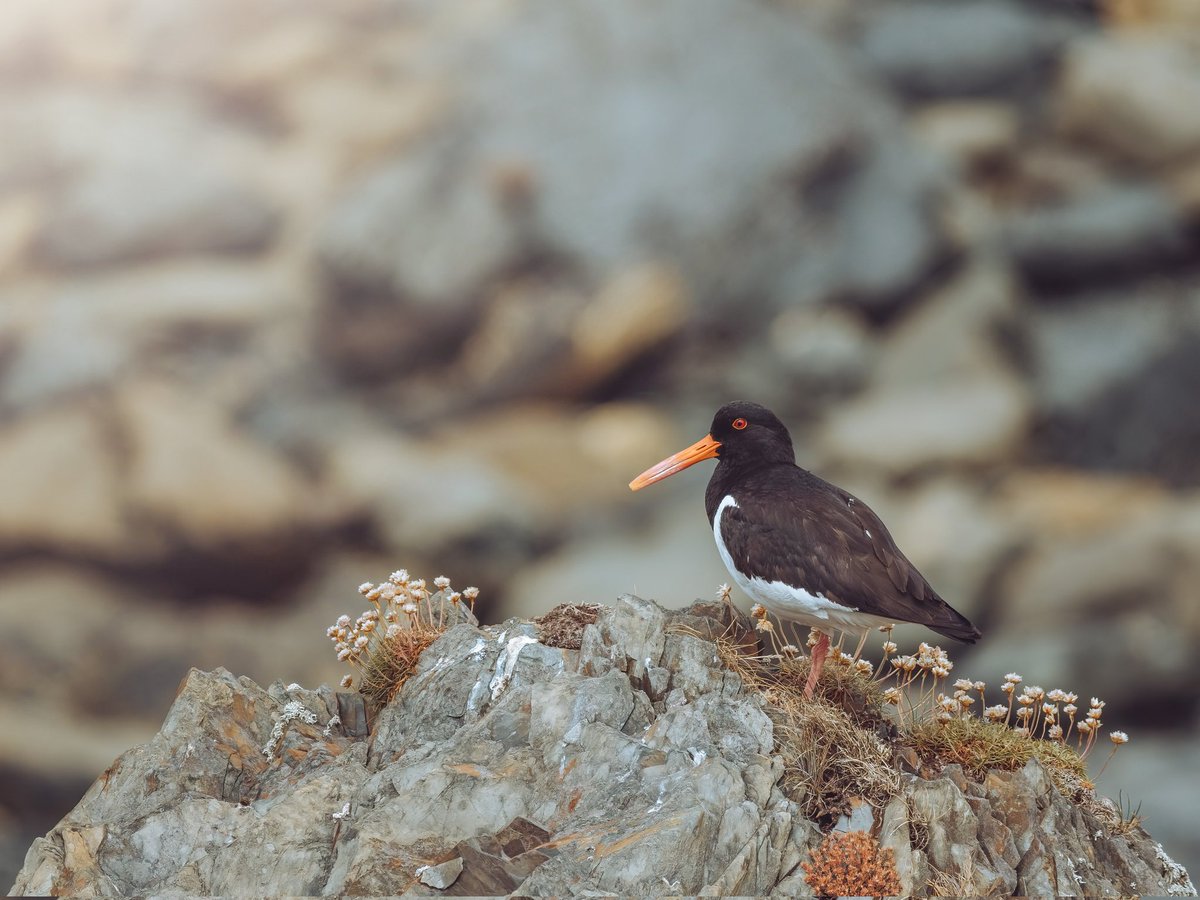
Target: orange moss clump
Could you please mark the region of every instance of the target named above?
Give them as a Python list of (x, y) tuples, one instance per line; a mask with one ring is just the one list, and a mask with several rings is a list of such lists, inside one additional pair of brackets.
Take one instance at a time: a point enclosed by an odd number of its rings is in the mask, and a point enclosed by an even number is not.
[(902, 892), (892, 849), (881, 848), (877, 840), (866, 832), (835, 833), (828, 835), (811, 854), (811, 860), (802, 864), (807, 884), (820, 896), (897, 896)]

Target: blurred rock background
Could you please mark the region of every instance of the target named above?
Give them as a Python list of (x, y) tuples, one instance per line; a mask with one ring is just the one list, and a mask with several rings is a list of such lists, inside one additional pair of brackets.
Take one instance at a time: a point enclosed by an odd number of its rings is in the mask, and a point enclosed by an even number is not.
[(703, 434), (718, 404), (741, 397), (769, 404), (792, 426), (801, 463), (864, 497), (938, 589), (987, 633), (980, 647), (955, 652), (960, 671), (993, 680), (1005, 672), (1108, 700), (1107, 724), (1133, 733), (1100, 785), (1133, 801), (1178, 861), (1199, 869), (1200, 572), (1200, 8), (1191, 0), (339, 0), (79, 0), (5, 0), (0, 26), (0, 883), (9, 884), (32, 837), (45, 832), (119, 752), (153, 734), (190, 665), (314, 684), (342, 675), (322, 631), (339, 613), (360, 611), (355, 586), (401, 567), (482, 587), (484, 619), (541, 612), (564, 600), (608, 602), (627, 589), (682, 607), (725, 580), (703, 513), (701, 470), (632, 496), (625, 483), (641, 469)]

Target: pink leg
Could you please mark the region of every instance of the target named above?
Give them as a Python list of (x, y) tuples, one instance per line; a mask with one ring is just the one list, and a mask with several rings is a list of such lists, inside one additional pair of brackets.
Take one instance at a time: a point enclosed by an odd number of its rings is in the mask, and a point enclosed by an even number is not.
[(830, 645), (830, 636), (821, 631), (819, 640), (812, 648), (810, 672), (807, 679), (804, 694), (805, 698), (811, 698), (816, 685), (819, 679)]

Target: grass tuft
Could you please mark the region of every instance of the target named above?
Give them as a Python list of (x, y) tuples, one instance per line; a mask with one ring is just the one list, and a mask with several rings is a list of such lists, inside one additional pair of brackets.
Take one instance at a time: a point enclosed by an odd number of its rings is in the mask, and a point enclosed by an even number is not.
[(415, 671), (421, 654), (444, 633), (444, 629), (430, 626), (417, 625), (410, 628), (399, 629), (390, 638), (376, 643), (364, 660), (361, 670), (359, 689), (372, 709), (379, 709), (392, 701)]
[(812, 698), (804, 698), (803, 691), (809, 668), (808, 659), (783, 659), (747, 655), (725, 637), (717, 641), (718, 654), (726, 666), (739, 675), (749, 688), (759, 693), (774, 727), (776, 747), (785, 765), (781, 788), (812, 820), (828, 820), (847, 810), (849, 797), (861, 797), (876, 805), (883, 805), (900, 791), (899, 772), (892, 762), (892, 750), (879, 734), (886, 727), (879, 698), (880, 690), (870, 679), (844, 666), (827, 666)]
[[(421, 654), (453, 624), (459, 621), (474, 621), (473, 608), (479, 592), (471, 586), (461, 592), (454, 590), (448, 578), (441, 576), (434, 578), (431, 591), (424, 579), (412, 578), (405, 569), (391, 573), (387, 580), (377, 585), (370, 582), (360, 585), (358, 590), (372, 606), (354, 621), (344, 614), (325, 632), (334, 643), (337, 657), (359, 672), (359, 689), (374, 710), (392, 701), (415, 670)], [(353, 687), (353, 674), (342, 678), (341, 687)]]
[[(1005, 702), (988, 706), (986, 683), (965, 678), (950, 679), (954, 664), (943, 649), (922, 642), (915, 654), (899, 656), (889, 628), (884, 628), (883, 659), (876, 665), (860, 658), (865, 636), (853, 655), (833, 647), (811, 699), (803, 696), (811, 663), (788, 638), (785, 624), (777, 628), (760, 605), (750, 612), (754, 629), (765, 635), (775, 653), (763, 654), (757, 645), (737, 644), (728, 633), (716, 641), (722, 662), (760, 696), (775, 727), (776, 748), (786, 765), (781, 786), (811, 820), (827, 821), (847, 810), (849, 798), (858, 796), (879, 807), (899, 792), (901, 764), (937, 770), (955, 763), (972, 779), (981, 780), (990, 769), (1014, 770), (1037, 758), (1061, 794), (1096, 816), (1111, 833), (1126, 833), (1139, 826), (1139, 817), (1096, 795), (1085, 764), (1102, 730), (1105, 703), (1097, 697), (1081, 708), (1076, 693), (1026, 684), (1020, 674), (1008, 673), (999, 687)], [(1123, 731), (1110, 731), (1111, 755), (1130, 740)], [(815, 630), (806, 643), (811, 647), (818, 637)], [(724, 585), (717, 594), (728, 600)]]
[(1032, 758), (1037, 758), (1052, 774), (1068, 773), (1082, 779), (1086, 779), (1087, 771), (1082, 758), (1068, 745), (1055, 741), (1031, 739), (1003, 724), (984, 721), (971, 716), (944, 721), (921, 721), (910, 725), (903, 739), (923, 760), (940, 764), (959, 764), (970, 778), (983, 779), (989, 769), (1015, 770), (1021, 768)]

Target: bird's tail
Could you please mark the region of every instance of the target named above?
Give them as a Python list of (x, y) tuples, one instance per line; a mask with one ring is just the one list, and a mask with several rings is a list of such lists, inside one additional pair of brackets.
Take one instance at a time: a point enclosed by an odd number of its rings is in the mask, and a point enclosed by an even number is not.
[(982, 633), (965, 617), (945, 603), (942, 610), (943, 615), (939, 617), (939, 621), (927, 623), (928, 627), (941, 634), (962, 642), (975, 643), (982, 637)]

